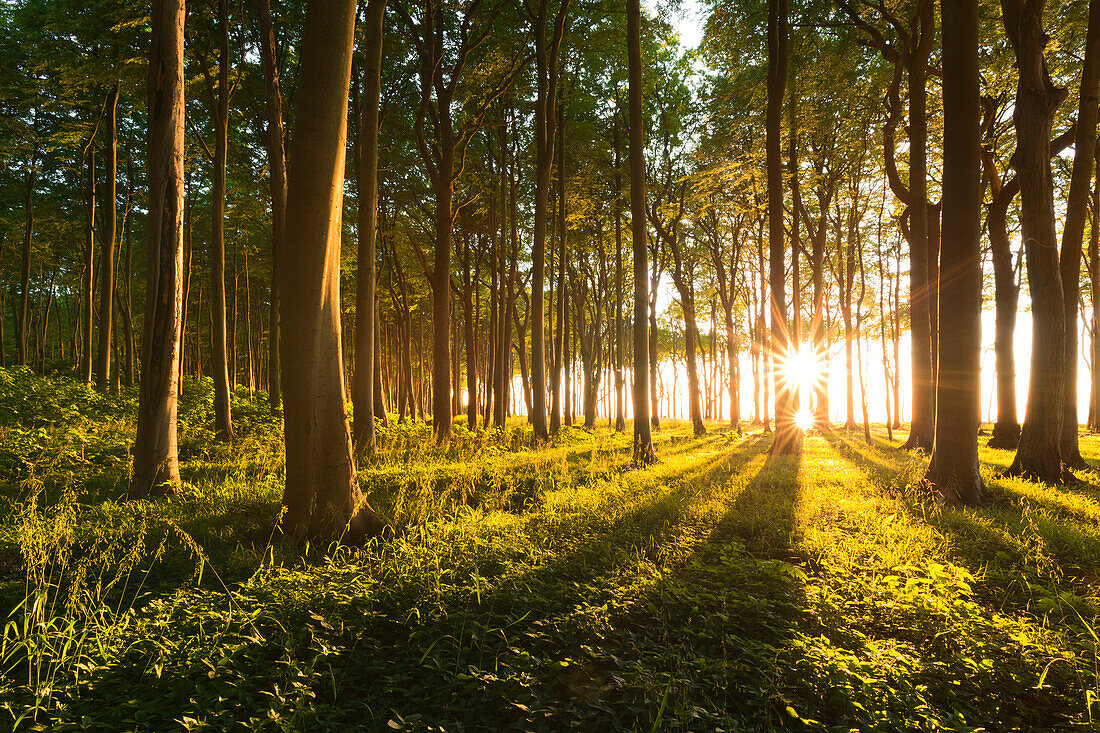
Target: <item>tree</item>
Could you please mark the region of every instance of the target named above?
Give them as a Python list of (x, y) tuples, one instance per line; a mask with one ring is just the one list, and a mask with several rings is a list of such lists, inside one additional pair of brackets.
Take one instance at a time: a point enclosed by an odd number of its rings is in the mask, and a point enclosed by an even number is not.
[(1063, 463), (1072, 469), (1088, 468), (1080, 452), (1078, 439), (1079, 427), (1077, 404), (1077, 371), (1079, 355), (1077, 322), (1080, 291), (1083, 237), (1089, 197), (1092, 189), (1093, 165), (1097, 139), (1098, 91), (1100, 84), (1100, 0), (1090, 0), (1086, 46), (1080, 82), (1078, 113), (1075, 135), (1075, 149), (1061, 245), (1060, 265), (1065, 313), (1065, 361), (1063, 420), (1061, 435), (1061, 455)]
[(633, 272), (634, 277), (633, 352), (634, 356), (633, 417), (634, 424), (633, 457), (636, 463), (646, 465), (656, 461), (650, 426), (650, 405), (647, 375), (649, 371), (648, 315), (649, 303), (649, 276), (646, 223), (644, 136), (641, 43), (641, 21), (640, 0), (627, 0), (627, 34), (629, 109), (629, 152)]
[(352, 392), (356, 448), (371, 454), (375, 452), (374, 394), (374, 344), (376, 337), (376, 249), (375, 245), (377, 218), (378, 190), (377, 182), (379, 113), (385, 0), (369, 0), (366, 10), (364, 64), (363, 74), (364, 86), (362, 118), (359, 136), (358, 178), (360, 187), (358, 233), (359, 241), (356, 306), (355, 360), (352, 378)]
[(981, 264), (980, 238), (982, 194), (980, 149), (981, 133), (978, 44), (978, 0), (941, 0), (943, 59), (944, 153), (941, 271), (951, 275), (943, 279), (938, 290), (940, 318), (934, 444), (926, 479), (948, 500), (975, 506), (983, 500), (983, 484), (979, 469), (977, 442), (980, 396)]
[(493, 73), (480, 68), (491, 76), (487, 82), (479, 72), (478, 82), (488, 87), (477, 100), (465, 100), (468, 106), (456, 110), (461, 82), (480, 54), (487, 54), (487, 43), (504, 8), (503, 2), (486, 11), (479, 0), (457, 9), (439, 0), (425, 0), (415, 20), (403, 0), (393, 6), (415, 47), (420, 91), (419, 105), (413, 131), (417, 148), (435, 200), (432, 222), (433, 258), (430, 264), (422, 252), (417, 252), (431, 289), (432, 341), (432, 420), (436, 439), (441, 442), (450, 439), (452, 419), (451, 390), (451, 262), (454, 219), (463, 202), (455, 205), (455, 183), (462, 171), (467, 147), (481, 125), (492, 102), (506, 91), (527, 60), (510, 58), (501, 72)]
[(536, 167), (532, 254), (531, 345), (531, 380), (533, 384), (533, 400), (531, 420), (536, 439), (548, 440), (546, 396), (545, 353), (545, 249), (548, 208), (555, 143), (555, 112), (557, 105), (558, 76), (557, 67), (569, 0), (562, 0), (555, 18), (553, 34), (548, 45), (546, 39), (546, 28), (549, 12), (549, 0), (539, 0), (534, 20), (534, 32), (537, 91), (534, 121), (535, 125)]
[[(935, 348), (933, 305), (935, 301), (935, 254), (932, 246), (938, 226), (937, 208), (928, 203), (928, 99), (927, 80), (930, 56), (935, 40), (935, 0), (914, 0), (914, 17), (908, 22), (896, 14), (884, 3), (873, 4), (896, 41), (864, 19), (848, 0), (840, 0), (841, 7), (853, 24), (860, 28), (885, 59), (894, 64), (893, 76), (886, 95), (887, 117), (883, 134), (885, 171), (892, 191), (905, 205), (907, 226), (904, 231), (910, 250), (910, 302), (913, 414), (909, 437), (904, 445), (909, 449), (931, 450), (934, 436), (934, 380), (933, 371)], [(909, 186), (902, 181), (896, 162), (895, 133), (902, 111), (900, 92), (903, 68), (908, 72), (906, 82), (909, 95), (907, 134), (909, 151)]]
[(215, 421), (215, 433), (222, 440), (232, 439), (234, 433), (230, 402), (230, 384), (225, 283), (225, 213), (230, 99), (236, 88), (236, 80), (231, 86), (229, 78), (230, 64), (228, 0), (217, 0), (218, 30), (218, 66), (216, 83), (213, 77), (205, 52), (198, 52), (200, 62), (208, 93), (213, 122), (215, 143), (213, 153), (202, 143), (213, 165), (211, 207), (211, 315)]
[(184, 89), (184, 0), (154, 0), (152, 8), (152, 44), (149, 57), (148, 98), (148, 138), (149, 188), (147, 229), (146, 304), (134, 465), (128, 494), (133, 498), (170, 493), (180, 481), (176, 425), (182, 298), (183, 227)]
[(280, 325), (279, 320), (278, 255), (285, 234), (286, 192), (286, 157), (283, 120), (283, 108), (279, 77), (274, 29), (271, 15), (270, 0), (255, 0), (259, 21), (259, 43), (264, 75), (266, 108), (268, 118), (264, 138), (268, 152), (272, 218), (272, 267), (270, 303), (268, 385), (269, 399), (272, 410), (277, 410), (281, 402), (281, 390), (279, 356)]
[(110, 381), (110, 356), (112, 339), (113, 309), (115, 294), (115, 243), (117, 235), (117, 217), (118, 135), (117, 112), (119, 97), (119, 86), (117, 80), (109, 89), (106, 104), (105, 126), (107, 135), (105, 169), (104, 225), (101, 231), (99, 334), (96, 368), (96, 386), (101, 391), (105, 391)]
[(1047, 38), (1042, 26), (1043, 0), (1002, 0), (1003, 23), (1015, 55), (1019, 78), (1013, 119), (1016, 131), (1017, 145), (1013, 161), (1021, 185), (1021, 224), (1032, 303), (1033, 336), (1028, 401), (1017, 452), (1009, 469), (1010, 474), (1026, 476), (1049, 483), (1059, 483), (1064, 477), (1061, 450), (1065, 364), (1065, 312), (1056, 238), (1053, 184), (1048, 151), (1054, 113), (1067, 92), (1056, 87), (1051, 79), (1044, 55)]
[(301, 43), (299, 109), (310, 111), (296, 116), (288, 176), (286, 237), (280, 259), (282, 321), (285, 328), (281, 341), (284, 391), (284, 430), (286, 449), (286, 473), (281, 530), (293, 542), (339, 538), (353, 544), (381, 531), (382, 521), (361, 496), (356, 476), (349, 425), (345, 407), (340, 330), (339, 258), (349, 88), (356, 7), (355, 0), (313, 0), (307, 7)]
[[(766, 144), (767, 170), (767, 195), (769, 234), (769, 274), (771, 289), (771, 351), (776, 360), (791, 358), (785, 294), (785, 276), (784, 207), (781, 138), (781, 126), (784, 94), (787, 77), (788, 51), (788, 0), (768, 0), (768, 54)], [(802, 434), (795, 422), (791, 382), (780, 375), (775, 384), (775, 434), (770, 452), (776, 455), (799, 453), (802, 448)]]

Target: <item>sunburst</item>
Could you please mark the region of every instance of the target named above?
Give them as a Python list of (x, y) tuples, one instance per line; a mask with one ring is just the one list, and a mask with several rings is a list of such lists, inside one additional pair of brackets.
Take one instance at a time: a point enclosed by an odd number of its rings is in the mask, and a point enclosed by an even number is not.
[(798, 395), (801, 408), (795, 416), (796, 426), (805, 431), (813, 427), (814, 416), (809, 406), (816, 388), (825, 384), (824, 355), (808, 343), (803, 343), (777, 359), (777, 375), (783, 382), (785, 387)]

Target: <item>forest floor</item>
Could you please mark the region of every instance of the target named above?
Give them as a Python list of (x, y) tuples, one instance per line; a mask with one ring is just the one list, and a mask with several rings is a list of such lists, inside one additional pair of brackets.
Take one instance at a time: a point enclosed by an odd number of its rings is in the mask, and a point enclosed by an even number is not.
[[(239, 394), (233, 403), (239, 435), (230, 446), (212, 440), (209, 385), (187, 382), (181, 407), (184, 490), (170, 501), (124, 503), (135, 396), (103, 397), (65, 378), (0, 369), (0, 603), (10, 609), (0, 661), (0, 728), (67, 730), (701, 730), (1003, 730), (1091, 726), (1100, 713), (1100, 643), (1094, 630), (1100, 605), (1100, 475), (1082, 471), (1079, 485), (1051, 487), (998, 476), (1012, 453), (982, 448), (983, 472), (994, 499), (980, 510), (940, 508), (918, 488), (926, 459), (903, 452), (877, 428), (870, 446), (856, 433), (813, 434), (800, 457), (769, 458), (767, 435), (715, 425), (700, 439), (676, 422), (655, 433), (660, 463), (643, 471), (630, 466), (629, 437), (569, 428), (553, 445), (534, 451), (525, 425), (473, 435), (460, 428), (450, 447), (436, 448), (425, 425), (394, 425), (385, 432), (378, 462), (361, 468), (362, 487), (395, 533), (365, 549), (268, 547), (281, 492), (281, 428), (264, 403)], [(1100, 466), (1100, 436), (1083, 435), (1083, 454)]]

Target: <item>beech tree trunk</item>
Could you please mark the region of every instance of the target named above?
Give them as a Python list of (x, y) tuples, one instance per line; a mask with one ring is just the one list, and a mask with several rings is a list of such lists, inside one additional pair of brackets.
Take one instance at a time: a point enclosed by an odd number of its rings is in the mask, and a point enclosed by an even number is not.
[(1079, 307), (1083, 238), (1092, 181), (1098, 111), (1098, 86), (1100, 82), (1100, 0), (1090, 0), (1086, 46), (1080, 83), (1078, 113), (1075, 135), (1075, 150), (1061, 246), (1060, 263), (1065, 314), (1065, 360), (1063, 422), (1061, 442), (1062, 462), (1071, 469), (1080, 469), (1089, 467), (1080, 452), (1078, 436), (1079, 429), (1077, 383), (1079, 352), (1077, 320)]
[[(781, 144), (781, 123), (788, 62), (788, 0), (768, 0), (768, 51), (766, 135), (767, 194), (769, 233), (769, 272), (771, 299), (771, 353), (779, 361), (790, 354), (790, 350), (785, 290), (785, 240), (784, 221), (783, 168)], [(802, 432), (795, 423), (795, 415), (790, 382), (781, 375), (775, 380), (775, 434), (770, 451), (774, 455), (800, 453), (802, 448)]]
[[(94, 260), (96, 197), (95, 192), (95, 154), (94, 138), (88, 142), (87, 191), (85, 204), (86, 216), (86, 234), (82, 280), (81, 304), (82, 308), (80, 364), (78, 370), (79, 378), (86, 384), (91, 385), (93, 378), (92, 344), (94, 315)], [(16, 328), (16, 340), (20, 339), (18, 322)]]
[(613, 206), (616, 254), (615, 270), (614, 352), (615, 423), (614, 428), (616, 432), (625, 432), (625, 390), (623, 353), (625, 346), (623, 335), (623, 312), (624, 290), (622, 212), (622, 173), (621, 169), (618, 100), (616, 95), (616, 113), (613, 119), (614, 169), (615, 198)]
[(288, 173), (286, 238), (283, 251), (280, 289), (284, 332), (281, 345), (284, 374), (284, 426), (286, 449), (286, 478), (281, 529), (290, 542), (339, 539), (353, 544), (381, 531), (382, 521), (361, 496), (355, 472), (350, 431), (344, 402), (339, 293), (340, 244), (348, 102), (356, 7), (355, 0), (325, 0), (308, 3), (302, 33), (298, 109), (310, 111), (296, 116), (292, 153)]
[[(1088, 269), (1089, 273), (1091, 302), (1095, 304), (1100, 303), (1100, 227), (1097, 223), (1100, 219), (1100, 182), (1092, 188), (1092, 223), (1090, 229), (1088, 256)], [(1092, 330), (1091, 351), (1090, 427), (1095, 433), (1100, 422), (1100, 363), (1100, 309), (1093, 305), (1091, 319)], [(1100, 155), (1099, 149), (1096, 154)]]
[(634, 336), (633, 340), (634, 374), (633, 396), (634, 418), (633, 457), (635, 462), (643, 465), (655, 462), (656, 458), (651, 435), (649, 389), (647, 377), (649, 370), (648, 316), (649, 300), (649, 276), (646, 221), (644, 144), (644, 122), (642, 92), (641, 25), (640, 0), (627, 0), (627, 45), (630, 131), (629, 138), (630, 186), (633, 263), (635, 289), (634, 296)]
[(101, 391), (105, 391), (110, 383), (112, 334), (113, 322), (113, 305), (115, 294), (115, 270), (114, 251), (117, 232), (117, 145), (118, 138), (117, 111), (119, 91), (117, 81), (109, 92), (105, 110), (105, 120), (107, 136), (105, 147), (106, 156), (105, 165), (104, 225), (100, 232), (101, 257), (98, 347), (96, 365), (96, 387)]
[(933, 342), (930, 299), (935, 297), (929, 278), (929, 222), (927, 188), (927, 142), (928, 134), (926, 86), (928, 59), (934, 44), (935, 28), (933, 0), (918, 0), (919, 35), (909, 66), (908, 84), (909, 92), (909, 132), (910, 152), (909, 189), (910, 295), (913, 413), (909, 437), (905, 444), (906, 448), (930, 451), (933, 445), (935, 409), (932, 358)]
[(1019, 79), (1014, 113), (1017, 147), (1013, 160), (1021, 186), (1021, 223), (1032, 303), (1033, 337), (1028, 401), (1017, 452), (1008, 472), (1050, 483), (1058, 483), (1064, 477), (1061, 450), (1065, 365), (1065, 311), (1058, 257), (1052, 177), (1049, 158), (1049, 142), (1054, 113), (1066, 94), (1052, 83), (1044, 58), (1047, 37), (1042, 27), (1043, 0), (1002, 0), (1005, 27), (1016, 56)]
[(552, 38), (547, 45), (546, 30), (549, 12), (549, 0), (539, 0), (534, 21), (534, 30), (537, 91), (535, 115), (536, 166), (532, 255), (531, 344), (531, 363), (530, 372), (533, 399), (531, 421), (536, 439), (546, 441), (549, 437), (547, 421), (545, 358), (545, 248), (552, 166), (554, 158), (555, 138), (554, 130), (558, 75), (556, 70), (561, 40), (564, 33), (564, 19), (569, 0), (563, 0)]
[(279, 352), (280, 331), (279, 308), (279, 265), (278, 256), (285, 233), (286, 187), (286, 162), (285, 139), (276, 46), (270, 4), (270, 0), (256, 0), (259, 22), (261, 60), (263, 65), (266, 97), (267, 125), (265, 136), (270, 168), (269, 177), (272, 212), (272, 275), (271, 279), (268, 354), (268, 394), (272, 411), (278, 410), (281, 403), (281, 390)]
[(150, 61), (148, 81), (148, 200), (146, 264), (146, 292), (137, 424), (133, 471), (128, 493), (132, 499), (173, 492), (180, 482), (177, 442), (177, 397), (182, 306), (184, 142), (184, 38), (185, 0), (153, 0)]
[(227, 340), (227, 317), (225, 283), (225, 247), (224, 230), (229, 102), (229, 37), (228, 0), (218, 0), (219, 34), (219, 52), (217, 90), (215, 95), (213, 120), (215, 139), (215, 148), (213, 162), (211, 210), (211, 310), (213, 341), (211, 372), (214, 382), (215, 434), (222, 440), (232, 439), (234, 433), (231, 416), (229, 364)]
[[(33, 192), (36, 179), (37, 151), (31, 158), (27, 172), (24, 205), (25, 217), (20, 281), (21, 291), (16, 321), (16, 335), (18, 350), (18, 365), (27, 365), (28, 361), (27, 348), (30, 300), (30, 281), (31, 247), (34, 223)], [(90, 351), (90, 340), (88, 347)]]
[[(1014, 337), (1018, 311), (1019, 289), (1015, 277), (1015, 272), (1007, 227), (1007, 208), (1011, 199), (1000, 190), (995, 192), (987, 213), (987, 226), (989, 234), (995, 284), (995, 358), (997, 415), (989, 443), (991, 447), (1011, 450), (1016, 448), (1021, 433), (1017, 415)], [(1013, 199), (1018, 186), (1014, 186), (1012, 193)]]
[(981, 254), (980, 239), (982, 198), (979, 57), (979, 29), (978, 0), (941, 0), (943, 43), (943, 94), (944, 118), (941, 271), (949, 274), (939, 285), (938, 357), (934, 444), (926, 479), (947, 501), (975, 505), (982, 502), (984, 489), (978, 461), (977, 435), (980, 419)]
[(355, 356), (351, 389), (354, 413), (355, 447), (373, 456), (376, 448), (374, 413), (374, 349), (376, 325), (376, 237), (378, 194), (377, 176), (379, 112), (384, 19), (386, 0), (368, 0), (364, 32), (362, 120), (359, 135), (360, 154), (357, 161), (359, 210), (357, 231), (359, 244), (358, 257), (355, 334)]

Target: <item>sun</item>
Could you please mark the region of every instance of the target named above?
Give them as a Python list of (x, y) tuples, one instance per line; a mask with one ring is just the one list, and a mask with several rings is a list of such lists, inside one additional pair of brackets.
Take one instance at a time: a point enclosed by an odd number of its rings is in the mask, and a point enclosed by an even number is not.
[(804, 343), (778, 359), (777, 370), (786, 387), (799, 395), (801, 407), (794, 417), (796, 425), (800, 430), (805, 431), (812, 429), (815, 421), (810, 405), (816, 386), (824, 383), (825, 379), (821, 356), (811, 344)]
[(778, 369), (781, 377), (790, 388), (798, 390), (802, 396), (806, 396), (816, 383), (823, 379), (823, 375), (819, 356), (811, 344), (804, 343), (779, 359)]
[(799, 410), (795, 416), (795, 423), (798, 428), (804, 432), (812, 429), (814, 424), (814, 415), (807, 409), (804, 408)]

